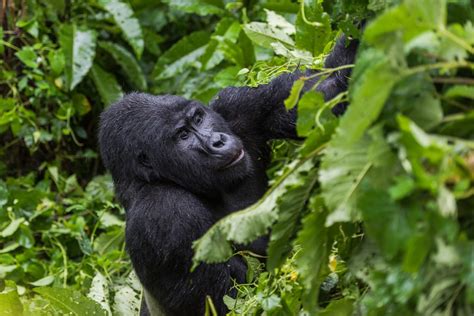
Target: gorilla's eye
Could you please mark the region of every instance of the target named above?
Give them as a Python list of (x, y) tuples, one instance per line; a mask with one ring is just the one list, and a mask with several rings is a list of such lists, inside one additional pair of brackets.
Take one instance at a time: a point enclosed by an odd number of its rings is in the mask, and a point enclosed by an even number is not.
[(203, 114), (200, 112), (196, 112), (193, 118), (194, 123), (197, 125), (201, 124), (203, 120)]
[(180, 139), (184, 140), (188, 138), (189, 137), (189, 133), (188, 131), (183, 129), (183, 130), (180, 131), (178, 135)]

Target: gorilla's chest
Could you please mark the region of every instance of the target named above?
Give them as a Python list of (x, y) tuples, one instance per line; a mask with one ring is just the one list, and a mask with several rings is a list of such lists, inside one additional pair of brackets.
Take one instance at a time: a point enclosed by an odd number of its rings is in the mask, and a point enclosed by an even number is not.
[(239, 211), (244, 209), (258, 201), (264, 194), (267, 188), (268, 182), (266, 176), (258, 176), (250, 178), (239, 185), (226, 192), (223, 192), (217, 199), (210, 201), (209, 204), (213, 210), (217, 220), (233, 212)]

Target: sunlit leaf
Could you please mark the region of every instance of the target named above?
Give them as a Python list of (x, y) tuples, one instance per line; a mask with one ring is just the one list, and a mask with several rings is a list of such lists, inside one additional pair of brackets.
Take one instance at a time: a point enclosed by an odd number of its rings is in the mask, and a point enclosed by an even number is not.
[(144, 47), (144, 42), (141, 27), (138, 20), (134, 17), (134, 13), (132, 9), (128, 3), (120, 0), (99, 0), (99, 4), (107, 11), (113, 16), (115, 22), (120, 28), (124, 36), (127, 41), (132, 47), (137, 57), (140, 58), (142, 54)]
[(82, 80), (92, 66), (93, 60), (95, 56), (96, 34), (94, 31), (76, 26), (74, 23), (70, 25), (63, 25), (60, 30), (59, 41), (65, 57), (65, 72), (66, 84), (69, 90), (74, 89)]

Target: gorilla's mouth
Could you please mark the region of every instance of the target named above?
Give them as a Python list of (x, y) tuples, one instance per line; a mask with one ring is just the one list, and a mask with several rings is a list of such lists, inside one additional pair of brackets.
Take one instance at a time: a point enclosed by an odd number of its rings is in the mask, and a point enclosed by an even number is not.
[(222, 169), (226, 169), (231, 167), (235, 165), (244, 158), (245, 154), (245, 153), (244, 149), (241, 149), (237, 154), (233, 156), (231, 160), (224, 166), (223, 167)]

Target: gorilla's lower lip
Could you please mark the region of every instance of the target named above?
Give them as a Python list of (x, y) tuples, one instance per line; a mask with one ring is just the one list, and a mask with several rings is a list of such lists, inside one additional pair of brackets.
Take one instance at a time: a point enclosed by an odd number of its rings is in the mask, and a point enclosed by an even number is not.
[(241, 149), (239, 153), (235, 155), (231, 161), (222, 168), (225, 169), (233, 166), (243, 159), (244, 155), (245, 157), (245, 153), (244, 149)]

